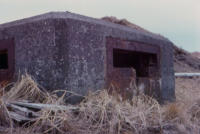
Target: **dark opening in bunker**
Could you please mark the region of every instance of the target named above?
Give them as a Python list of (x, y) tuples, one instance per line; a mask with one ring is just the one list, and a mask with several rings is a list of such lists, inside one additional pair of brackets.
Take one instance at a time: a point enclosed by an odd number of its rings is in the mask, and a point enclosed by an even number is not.
[(10, 39), (4, 39), (0, 40), (0, 82), (10, 80), (13, 78), (14, 70), (14, 65), (15, 61), (13, 60), (15, 60), (14, 55), (15, 57), (14, 51), (15, 53), (14, 48), (14, 39), (12, 38)]
[(113, 49), (113, 66), (116, 68), (134, 68), (136, 71), (136, 76), (139, 77), (146, 77), (155, 76), (156, 72), (158, 72), (158, 62), (157, 55), (155, 54), (143, 52), (134, 51), (119, 49)]
[(7, 50), (4, 50), (0, 51), (0, 69), (8, 69), (8, 51)]

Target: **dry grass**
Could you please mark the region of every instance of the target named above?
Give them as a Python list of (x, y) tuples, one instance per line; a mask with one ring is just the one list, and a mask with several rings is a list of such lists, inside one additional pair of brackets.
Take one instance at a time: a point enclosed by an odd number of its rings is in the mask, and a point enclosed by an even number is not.
[(1, 133), (8, 133), (23, 134), (27, 133), (31, 134), (50, 133), (55, 134), (59, 133), (78, 134), (80, 133), (85, 134), (130, 134), (134, 133), (139, 134), (143, 133), (148, 134), (162, 133), (164, 134), (171, 133), (169, 134), (185, 133), (196, 134), (200, 132), (200, 94), (199, 85), (200, 79), (195, 80), (193, 79), (176, 79), (176, 90), (177, 102), (169, 104), (163, 106), (159, 105), (157, 101), (149, 97), (142, 94), (135, 96), (131, 101), (122, 101), (118, 97), (120, 96), (112, 96), (108, 94), (107, 90), (103, 90), (88, 94), (88, 95), (80, 104), (73, 106), (78, 108), (77, 110), (45, 109), (39, 111), (40, 116), (32, 123), (21, 124), (17, 124), (12, 121), (9, 116), (9, 112), (5, 105), (11, 101), (20, 100), (26, 100), (32, 102), (36, 102), (52, 104), (64, 104), (63, 99), (64, 95), (60, 97), (56, 97), (56, 92), (52, 93), (48, 93), (40, 88), (29, 75), (23, 75), (17, 82), (5, 88), (1, 88), (0, 105), (0, 134), (2, 129), (5, 131)]
[[(47, 98), (48, 94), (48, 93), (41, 90), (38, 86), (36, 82), (28, 75), (22, 75), (18, 80), (16, 83), (12, 83), (12, 85), (8, 85), (4, 88), (2, 88), (2, 89), (4, 93), (4, 97), (3, 95), (4, 100), (9, 101), (24, 100), (28, 100), (32, 102), (41, 102), (45, 100)], [(6, 88), (9, 86), (11, 86), (11, 88), (10, 89)], [(10, 90), (8, 91), (4, 91), (5, 89)]]

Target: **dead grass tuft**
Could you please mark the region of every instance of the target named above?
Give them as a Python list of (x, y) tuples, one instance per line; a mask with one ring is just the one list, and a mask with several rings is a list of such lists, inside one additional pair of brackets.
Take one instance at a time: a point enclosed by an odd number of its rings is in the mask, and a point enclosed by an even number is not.
[[(38, 87), (37, 83), (33, 80), (31, 76), (27, 74), (25, 74), (20, 77), (17, 82), (13, 84), (13, 85), (9, 90), (9, 91), (5, 93), (3, 98), (9, 101), (14, 101), (27, 100), (33, 102), (42, 102), (47, 98), (48, 94), (47, 92), (43, 91)], [(5, 90), (5, 89), (6, 88), (2, 89)]]
[(176, 103), (170, 103), (172, 104), (168, 104), (166, 107), (165, 112), (165, 119), (170, 120), (172, 120), (178, 117), (182, 114), (181, 111), (182, 113), (182, 108)]
[[(37, 134), (44, 133), (57, 134), (61, 133), (76, 134), (82, 133), (83, 134), (127, 134), (134, 133), (138, 134), (143, 133), (149, 134), (158, 133), (168, 134), (186, 133), (195, 134), (200, 132), (200, 111), (199, 86), (190, 85), (186, 85), (186, 81), (182, 79), (177, 79), (176, 92), (177, 96), (177, 100), (176, 102), (161, 106), (155, 99), (142, 94), (135, 96), (130, 100), (121, 101), (120, 96), (115, 96), (108, 94), (107, 90), (96, 91), (92, 93), (90, 92), (80, 104), (71, 106), (64, 103), (64, 98), (66, 91), (62, 91), (63, 95), (59, 97), (57, 95), (57, 91), (49, 93), (41, 89), (29, 75), (25, 74), (15, 83), (7, 87), (1, 88), (0, 105), (0, 133), (4, 129), (4, 133), (24, 133)], [(34, 119), (34, 121), (19, 125), (11, 120), (9, 110), (6, 106), (9, 102), (18, 101), (23, 101), (25, 100), (30, 102), (59, 105), (66, 105), (66, 107), (73, 107), (73, 109), (45, 108), (38, 112), (40, 116)], [(192, 84), (196, 83), (191, 80)]]

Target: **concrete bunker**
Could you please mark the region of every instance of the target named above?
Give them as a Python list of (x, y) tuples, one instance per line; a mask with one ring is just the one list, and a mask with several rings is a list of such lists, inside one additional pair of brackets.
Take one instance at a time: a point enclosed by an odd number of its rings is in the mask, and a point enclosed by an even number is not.
[[(114, 24), (101, 20), (83, 16), (67, 12), (53, 12), (41, 15), (8, 23), (0, 25), (0, 81), (9, 80), (16, 80), (20, 72), (21, 74), (27, 72), (33, 76), (38, 83), (48, 90), (62, 89), (71, 90), (76, 93), (83, 95), (87, 94), (89, 90), (93, 91), (106, 88), (113, 82), (117, 84), (122, 90), (129, 86), (131, 80), (134, 76), (138, 86), (143, 85), (146, 94), (153, 96), (161, 102), (167, 101), (171, 101), (175, 99), (173, 60), (173, 51), (172, 42), (165, 38), (157, 35), (143, 32), (116, 24)], [(74, 98), (69, 101), (76, 102), (80, 100), (76, 98)], [(131, 72), (133, 67), (135, 69), (135, 73)]]

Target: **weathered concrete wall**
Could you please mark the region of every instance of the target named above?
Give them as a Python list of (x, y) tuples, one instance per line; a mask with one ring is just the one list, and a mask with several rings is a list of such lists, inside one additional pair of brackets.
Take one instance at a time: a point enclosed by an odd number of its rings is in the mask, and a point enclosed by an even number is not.
[(56, 62), (55, 55), (59, 48), (56, 45), (54, 40), (55, 36), (55, 28), (53, 24), (53, 21), (47, 20), (43, 21), (42, 21), (31, 23), (29, 23), (22, 25), (10, 27), (4, 29), (0, 31), (1, 35), (0, 38), (3, 39), (10, 38), (14, 38), (15, 42), (15, 75), (19, 74), (17, 73), (22, 73), (26, 71), (34, 76), (41, 85), (51, 87), (55, 87), (58, 78), (55, 76), (58, 72), (58, 68)]
[(100, 28), (97, 26), (85, 22), (81, 22), (74, 20), (72, 20), (68, 19), (64, 21), (67, 25), (68, 29), (67, 30), (68, 35), (67, 37), (68, 53), (69, 51), (68, 58), (69, 63), (68, 77), (69, 87), (73, 87), (73, 90), (82, 94), (86, 94), (87, 90), (95, 90), (103, 88), (104, 83), (105, 71), (104, 65), (105, 55), (105, 47), (103, 42), (104, 40), (103, 33), (99, 32)]
[(155, 35), (155, 36), (122, 26), (116, 24), (112, 24), (104, 21), (69, 13), (50, 13), (19, 21), (13, 22), (6, 24), (0, 25), (0, 39), (15, 38), (15, 75), (17, 75), (19, 71), (23, 72), (26, 70), (43, 86), (48, 89), (64, 89), (71, 90), (77, 93), (84, 95), (90, 90), (96, 90), (104, 88), (106, 84), (107, 71), (107, 65), (106, 38), (109, 37), (147, 44), (158, 46), (161, 51), (160, 59), (161, 59), (160, 65), (161, 89), (158, 90), (159, 94), (159, 100), (172, 100), (175, 98), (174, 89), (173, 54), (171, 42), (164, 38)]
[(163, 42), (161, 54), (161, 85), (162, 85), (161, 88), (161, 92), (162, 100), (163, 102), (167, 100), (170, 101), (174, 101), (175, 99), (175, 82), (174, 71), (174, 67), (173, 60), (174, 62), (173, 55), (173, 47), (171, 43), (165, 43)]

